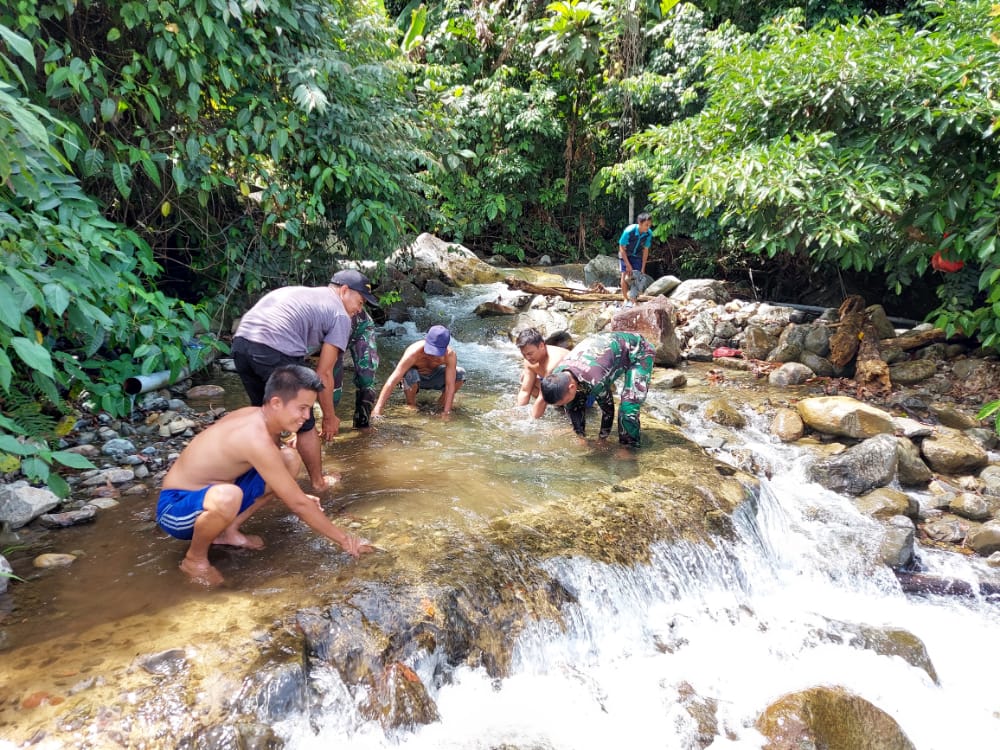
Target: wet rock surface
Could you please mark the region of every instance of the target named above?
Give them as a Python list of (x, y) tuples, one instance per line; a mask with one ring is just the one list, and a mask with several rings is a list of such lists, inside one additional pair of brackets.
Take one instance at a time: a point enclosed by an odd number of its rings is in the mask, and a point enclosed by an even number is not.
[[(901, 569), (910, 564), (914, 539), (986, 557), (1000, 550), (998, 483), (995, 442), (988, 433), (978, 442), (969, 435), (979, 424), (970, 417), (988, 390), (972, 391), (970, 386), (989, 382), (993, 362), (935, 361), (934, 372), (869, 404), (856, 399), (849, 382), (828, 376), (778, 388), (765, 384), (774, 368), (748, 358), (751, 345), (770, 355), (790, 320), (787, 311), (755, 306), (752, 336), (743, 311), (711, 285), (687, 288), (692, 307), (678, 311), (680, 336), (687, 353), (705, 348), (709, 361), (700, 367), (687, 363), (670, 384), (659, 367), (653, 389), (691, 394), (692, 409), (711, 400), (719, 433), (695, 447), (672, 424), (684, 423), (682, 404), (664, 408), (648, 401), (643, 426), (660, 448), (655, 464), (636, 477), (569, 502), (540, 502), (538, 507), (487, 520), (472, 532), (395, 539), (381, 551), (316, 580), (308, 600), (270, 610), (261, 604), (280, 597), (270, 588), (228, 592), (164, 603), (162, 610), (96, 626), (82, 625), (73, 636), (47, 644), (58, 667), (40, 672), (26, 651), (4, 652), (11, 684), (32, 687), (0, 704), (0, 734), (21, 742), (43, 735), (66, 746), (280, 747), (280, 741), (265, 724), (297, 711), (318, 712), (340, 697), (322, 676), (333, 671), (352, 700), (363, 695), (362, 712), (390, 733), (434, 721), (433, 687), (405, 665), (419, 652), (439, 652), (443, 657), (432, 679), (444, 683), (458, 666), (479, 666), (497, 678), (509, 673), (514, 640), (531, 622), (561, 623), (575, 595), (552, 574), (545, 561), (578, 556), (627, 567), (647, 562), (653, 545), (682, 541), (723, 546), (732, 535), (733, 513), (750, 512), (756, 496), (757, 476), (768, 470), (748, 454), (734, 467), (711, 458), (711, 447), (745, 425), (747, 412), (771, 417), (779, 440), (800, 444), (814, 464), (872, 450), (841, 475), (896, 542), (882, 553), (887, 563)], [(189, 438), (224, 412), (220, 405), (177, 400), (172, 394), (149, 394), (138, 422), (82, 421), (74, 447), (95, 457), (102, 469), (75, 477), (73, 498), (49, 516), (97, 511), (137, 493), (147, 499), (130, 528), (154, 530), (150, 505), (163, 472)], [(823, 719), (835, 710), (885, 734), (888, 747), (910, 747), (875, 710), (870, 712), (851, 697), (831, 694), (798, 704), (789, 711), (809, 714), (801, 736), (831, 737)], [(900, 656), (933, 674), (933, 667), (904, 636), (857, 631), (859, 647)], [(905, 590), (963, 595), (978, 594), (975, 584), (920, 579), (918, 573), (901, 571)], [(706, 744), (715, 726), (712, 700), (689, 694), (686, 709)], [(922, 490), (941, 474), (955, 479), (955, 487), (941, 490), (932, 513), (915, 509), (909, 486)], [(782, 345), (822, 356), (826, 332), (816, 327), (785, 336)], [(557, 304), (530, 302), (522, 316), (555, 325), (569, 316)], [(710, 347), (742, 343), (745, 357), (728, 370), (712, 360)], [(576, 315), (581, 327), (607, 324), (613, 316), (596, 308)], [(820, 417), (802, 404), (832, 396), (837, 407)], [(36, 533), (29, 518), (22, 533), (30, 544)], [(357, 533), (375, 533), (358, 518)], [(122, 644), (120, 651), (105, 652), (108, 643)], [(455, 274), (481, 272), (462, 267)], [(903, 489), (888, 488), (896, 478)]]

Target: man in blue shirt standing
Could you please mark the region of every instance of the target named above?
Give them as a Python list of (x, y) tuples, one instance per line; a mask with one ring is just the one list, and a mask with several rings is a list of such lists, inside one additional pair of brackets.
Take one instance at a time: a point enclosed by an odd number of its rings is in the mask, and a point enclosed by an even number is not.
[(640, 213), (637, 218), (637, 223), (629, 225), (622, 234), (619, 241), (619, 253), (621, 279), (620, 284), (624, 303), (629, 303), (629, 288), (633, 282), (633, 270), (645, 274), (648, 255), (651, 244), (651, 218), (649, 213)]

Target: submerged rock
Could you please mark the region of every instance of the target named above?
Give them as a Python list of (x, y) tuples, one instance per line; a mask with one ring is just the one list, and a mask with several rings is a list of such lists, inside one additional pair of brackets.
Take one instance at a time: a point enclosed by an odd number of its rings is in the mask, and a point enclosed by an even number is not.
[(881, 750), (915, 750), (914, 746), (894, 719), (870, 702), (839, 687), (817, 687), (785, 695), (766, 708), (756, 722), (757, 729), (769, 740), (764, 746), (767, 750), (798, 750), (808, 748), (836, 748), (840, 750), (870, 748)]

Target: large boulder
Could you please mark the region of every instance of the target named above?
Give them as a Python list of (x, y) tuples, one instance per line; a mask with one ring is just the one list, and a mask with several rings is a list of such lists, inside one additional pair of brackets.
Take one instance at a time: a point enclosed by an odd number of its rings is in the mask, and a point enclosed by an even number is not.
[(898, 460), (897, 456), (896, 439), (891, 435), (878, 435), (853, 446), (838, 454), (817, 461), (808, 468), (809, 479), (833, 491), (855, 495), (862, 495), (878, 487), (883, 487), (890, 483), (895, 476)]
[(768, 706), (756, 721), (757, 729), (769, 740), (763, 747), (767, 750), (797, 750), (801, 748), (826, 748), (842, 750), (914, 750), (914, 746), (894, 719), (872, 703), (839, 687), (822, 686), (787, 694)]
[(427, 233), (423, 233), (410, 245), (396, 251), (386, 261), (387, 266), (408, 275), (426, 279), (439, 278), (454, 286), (481, 283), (492, 283), (504, 278), (501, 272), (478, 258), (473, 252), (458, 244), (447, 242)]
[(18, 529), (38, 517), (57, 507), (61, 502), (58, 496), (46, 488), (36, 488), (31, 486), (23, 479), (8, 485), (0, 485), (0, 523), (8, 522), (11, 529)]
[(924, 439), (921, 444), (921, 455), (933, 471), (945, 474), (959, 474), (976, 472), (988, 464), (988, 454), (979, 444), (958, 430), (940, 427), (931, 436)]
[(620, 267), (618, 257), (609, 255), (599, 255), (588, 262), (584, 268), (584, 280), (587, 287), (599, 282), (606, 287), (618, 287), (621, 279)]
[(674, 289), (670, 296), (674, 301), (708, 300), (719, 304), (723, 304), (731, 300), (732, 296), (723, 281), (711, 279), (690, 279), (684, 281)]
[(660, 296), (632, 308), (617, 311), (613, 316), (611, 322), (611, 331), (631, 331), (641, 333), (654, 349), (654, 363), (665, 367), (676, 365), (681, 359), (680, 341), (675, 330), (675, 308), (664, 296)]
[(804, 399), (797, 403), (796, 407), (804, 422), (811, 428), (821, 433), (859, 439), (869, 438), (879, 434), (894, 432), (893, 418), (889, 413), (852, 398), (844, 396), (828, 396)]
[(967, 537), (967, 544), (971, 548), (979, 555), (987, 557), (996, 552), (1000, 551), (1000, 520), (993, 520), (985, 523), (981, 526), (977, 527), (970, 531)]

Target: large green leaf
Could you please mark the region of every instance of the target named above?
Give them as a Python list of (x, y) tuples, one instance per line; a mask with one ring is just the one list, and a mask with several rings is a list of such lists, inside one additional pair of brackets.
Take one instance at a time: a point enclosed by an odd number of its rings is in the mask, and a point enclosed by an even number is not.
[(21, 360), (30, 368), (50, 378), (54, 377), (51, 357), (48, 351), (41, 345), (21, 336), (11, 337), (10, 345)]

